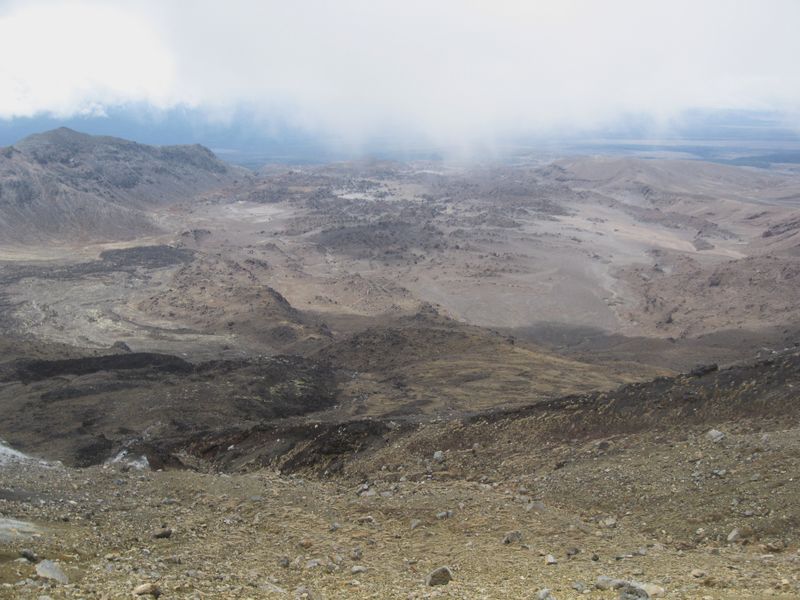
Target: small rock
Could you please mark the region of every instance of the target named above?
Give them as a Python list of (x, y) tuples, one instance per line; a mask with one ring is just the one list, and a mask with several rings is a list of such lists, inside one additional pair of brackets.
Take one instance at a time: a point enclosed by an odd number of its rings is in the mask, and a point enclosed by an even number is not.
[(545, 564), (548, 565), (554, 565), (558, 564), (558, 561), (555, 556), (551, 554), (547, 554), (545, 558)]
[(594, 585), (598, 590), (611, 590), (611, 583), (613, 579), (607, 575), (600, 575)]
[(548, 588), (544, 588), (539, 590), (536, 596), (536, 600), (556, 600), (556, 599)]
[(340, 569), (339, 565), (335, 562), (330, 560), (329, 561), (325, 563), (325, 568), (328, 573), (333, 573), (339, 571)]
[(39, 558), (36, 553), (29, 549), (24, 549), (20, 551), (20, 555), (27, 560), (32, 563), (38, 562)]
[(155, 539), (166, 539), (170, 538), (173, 532), (172, 528), (163, 528), (153, 533), (152, 537)]
[(702, 578), (706, 577), (707, 573), (703, 570), (699, 569), (692, 569), (691, 574), (692, 578)]
[[(689, 375), (695, 377), (701, 377), (716, 371), (720, 368), (718, 366), (715, 362), (710, 364), (698, 365), (690, 371)], [(709, 285), (712, 287), (718, 286), (720, 282), (718, 275), (713, 275), (709, 281)]]
[(411, 529), (413, 530), (417, 528), (422, 524), (421, 520), (417, 519), (413, 519), (410, 524)]
[(602, 521), (603, 525), (608, 528), (615, 528), (617, 525), (617, 520), (614, 516), (610, 516), (606, 518)]
[(724, 439), (725, 435), (723, 432), (716, 429), (710, 429), (705, 435), (706, 439), (707, 439), (713, 443), (717, 443)]
[(545, 506), (543, 502), (539, 501), (532, 501), (525, 506), (525, 510), (529, 512), (531, 511), (539, 513), (545, 511)]
[(741, 539), (741, 533), (739, 529), (738, 528), (734, 528), (729, 534), (727, 537), (727, 541), (730, 543), (733, 543)]
[(619, 600), (647, 600), (651, 597), (642, 586), (633, 582), (625, 582), (619, 589)]
[(354, 574), (364, 573), (367, 571), (367, 567), (360, 565), (356, 565), (351, 568), (351, 573)]
[(338, 522), (334, 522), (330, 524), (329, 530), (330, 532), (334, 532), (341, 528), (341, 526)]
[(354, 547), (350, 554), (351, 559), (355, 561), (356, 560), (360, 560), (363, 556), (363, 550), (359, 547)]
[(133, 590), (133, 594), (137, 596), (144, 596), (149, 595), (158, 598), (161, 594), (161, 590), (159, 586), (155, 583), (149, 582), (151, 583), (145, 583), (138, 586)]
[(517, 542), (521, 542), (522, 538), (522, 533), (518, 530), (514, 530), (506, 533), (503, 539), (503, 544), (508, 545)]
[(69, 581), (67, 576), (55, 562), (48, 560), (43, 560), (36, 565), (36, 572), (38, 576), (46, 579), (50, 579), (62, 584), (67, 584)]
[(440, 520), (447, 519), (451, 518), (454, 514), (454, 511), (450, 510), (446, 510), (448, 511), (442, 511), (436, 514), (436, 518)]
[(311, 590), (305, 586), (298, 586), (294, 591), (295, 598), (299, 600), (313, 600), (315, 597)]
[(770, 542), (765, 545), (765, 549), (770, 552), (775, 552), (777, 553), (785, 551), (785, 544), (779, 540), (774, 542)]
[(434, 462), (435, 462), (440, 464), (444, 462), (445, 458), (444, 452), (440, 450), (438, 450), (434, 452), (433, 457)]
[(663, 596), (666, 594), (666, 590), (664, 588), (654, 584), (647, 583), (645, 584), (640, 584), (640, 587), (648, 594), (650, 598), (658, 598)]
[(623, 580), (616, 579), (603, 575), (597, 577), (595, 585), (596, 589), (605, 590), (616, 589), (621, 587), (627, 583)]
[(452, 570), (447, 566), (443, 566), (436, 569), (429, 574), (426, 579), (426, 584), (429, 586), (447, 585), (453, 578)]

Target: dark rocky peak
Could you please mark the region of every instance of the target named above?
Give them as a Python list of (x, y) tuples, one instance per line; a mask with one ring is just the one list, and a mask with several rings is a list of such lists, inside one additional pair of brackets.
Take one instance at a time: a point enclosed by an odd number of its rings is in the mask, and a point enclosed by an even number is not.
[(150, 146), (119, 138), (108, 136), (95, 136), (79, 132), (66, 127), (62, 127), (26, 137), (15, 144), (12, 148), (41, 165), (60, 165), (68, 167), (76, 167), (87, 164), (105, 163), (158, 161), (170, 164), (197, 168), (216, 173), (226, 173), (229, 169), (228, 165), (221, 161), (206, 147), (199, 145)]

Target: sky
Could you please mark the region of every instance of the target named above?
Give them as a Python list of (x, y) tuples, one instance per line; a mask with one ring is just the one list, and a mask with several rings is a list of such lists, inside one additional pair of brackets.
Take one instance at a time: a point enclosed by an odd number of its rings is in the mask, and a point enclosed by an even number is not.
[(800, 131), (800, 0), (597, 0), (401, 0), (309, 0), (294, 2), (265, 0), (77, 1), (0, 0), (0, 127), (33, 119), (107, 121), (134, 116), (153, 127), (177, 114), (190, 115), (193, 125), (216, 130), (243, 128), (279, 140), (289, 132), (310, 139), (332, 139), (355, 146), (378, 140), (411, 141), (439, 146), (491, 146), (519, 136), (581, 136), (646, 122), (655, 135), (680, 125), (688, 114), (766, 114), (790, 130)]

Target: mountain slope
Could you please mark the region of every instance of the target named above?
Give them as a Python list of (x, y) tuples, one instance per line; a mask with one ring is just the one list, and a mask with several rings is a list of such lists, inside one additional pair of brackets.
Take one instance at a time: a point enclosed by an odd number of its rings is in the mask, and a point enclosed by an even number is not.
[(209, 150), (199, 145), (154, 147), (111, 137), (92, 136), (63, 128), (25, 138), (13, 146), (0, 149), (0, 241), (19, 242), (63, 241), (94, 239), (127, 239), (156, 232), (158, 228), (147, 213), (147, 209), (191, 198), (197, 194), (225, 186), (246, 177), (246, 172), (222, 162)]

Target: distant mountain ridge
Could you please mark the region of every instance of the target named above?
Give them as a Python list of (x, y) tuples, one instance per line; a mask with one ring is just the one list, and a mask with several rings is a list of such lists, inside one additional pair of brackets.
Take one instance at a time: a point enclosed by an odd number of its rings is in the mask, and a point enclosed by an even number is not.
[(247, 177), (247, 170), (222, 162), (208, 149), (200, 145), (155, 147), (108, 136), (93, 136), (62, 128), (30, 136), (13, 145), (0, 149), (0, 242), (29, 242), (83, 240), (120, 240), (158, 232), (158, 228), (147, 211), (156, 207), (191, 198), (195, 195), (226, 186)]

